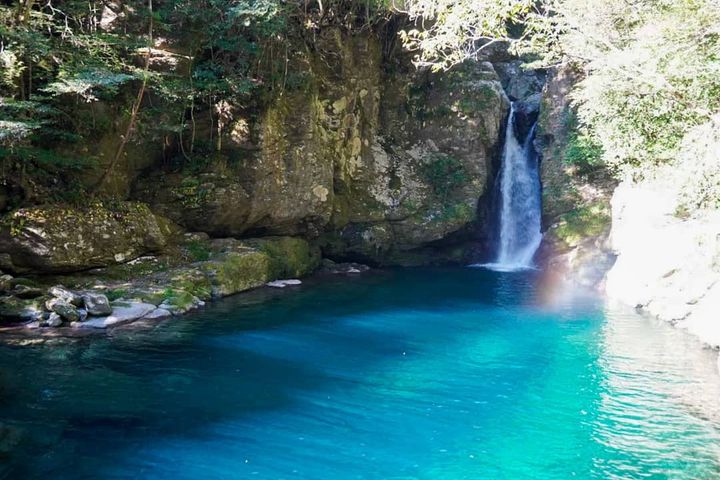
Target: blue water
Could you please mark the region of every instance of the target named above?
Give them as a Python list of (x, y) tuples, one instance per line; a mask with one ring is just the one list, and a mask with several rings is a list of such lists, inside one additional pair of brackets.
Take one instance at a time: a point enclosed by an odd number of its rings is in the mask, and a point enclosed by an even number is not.
[(297, 290), (259, 291), (220, 302), (200, 313), (142, 329), (128, 328), (94, 338), (58, 339), (42, 345), (0, 346), (0, 457), (0, 478), (15, 479), (558, 479), (720, 479), (720, 383), (714, 355), (678, 331), (627, 312), (610, 311), (593, 298), (550, 299), (537, 285), (536, 273), (497, 273), (474, 269), (433, 269), (377, 272), (359, 278), (309, 281)]

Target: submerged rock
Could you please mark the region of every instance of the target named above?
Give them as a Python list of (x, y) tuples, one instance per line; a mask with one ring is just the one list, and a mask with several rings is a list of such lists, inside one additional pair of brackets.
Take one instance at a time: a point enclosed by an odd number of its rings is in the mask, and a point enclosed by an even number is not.
[(23, 438), (22, 430), (16, 427), (10, 426), (0, 422), (0, 454), (4, 455), (9, 454), (19, 445)]

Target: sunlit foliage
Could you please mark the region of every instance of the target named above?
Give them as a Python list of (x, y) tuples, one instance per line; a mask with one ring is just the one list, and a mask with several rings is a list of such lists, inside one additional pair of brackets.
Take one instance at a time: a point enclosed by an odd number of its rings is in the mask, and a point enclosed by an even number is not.
[(695, 142), (688, 140), (691, 131), (711, 131), (720, 108), (720, 1), (713, 0), (537, 0), (533, 2), (496, 0), (406, 0), (403, 8), (411, 13), (425, 29), (411, 30), (404, 35), (408, 46), (419, 51), (418, 62), (444, 69), (473, 56), (491, 42), (504, 39), (515, 52), (526, 55), (532, 66), (546, 67), (568, 62), (578, 65), (584, 72), (584, 79), (574, 88), (573, 97), (583, 136), (581, 143), (600, 153), (603, 162), (617, 174), (638, 177), (653, 175), (657, 167), (672, 164), (687, 177), (686, 200), (697, 207), (718, 205), (718, 172), (707, 165), (717, 165), (718, 152), (706, 149), (703, 157), (686, 152)]

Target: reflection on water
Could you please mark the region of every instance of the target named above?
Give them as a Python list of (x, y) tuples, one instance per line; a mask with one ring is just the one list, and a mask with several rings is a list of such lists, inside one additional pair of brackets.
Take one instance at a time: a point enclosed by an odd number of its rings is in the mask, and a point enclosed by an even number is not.
[(292, 291), (262, 290), (219, 303), (199, 314), (141, 329), (123, 328), (106, 337), (74, 339), (46, 346), (0, 348), (0, 478), (287, 479), (646, 479), (699, 479), (720, 477), (719, 379), (714, 355), (678, 331), (629, 312), (607, 311), (592, 298), (566, 298), (542, 306), (534, 272), (496, 273), (473, 269), (381, 271), (361, 278), (313, 282)]
[[(716, 352), (706, 349), (694, 338), (660, 321), (637, 316), (628, 311), (611, 310), (606, 312), (606, 322), (603, 328), (602, 345), (603, 352), (599, 363), (604, 378), (600, 410), (602, 414), (596, 422), (596, 440), (613, 448), (633, 452), (633, 463), (614, 473), (614, 466), (602, 468), (608, 478), (622, 478), (633, 473), (644, 472), (660, 475), (671, 465), (684, 465), (686, 478), (713, 478), (720, 476), (720, 435), (717, 428), (720, 423), (720, 376), (715, 365)], [(704, 470), (696, 465), (705, 462), (715, 465), (711, 470)], [(675, 447), (681, 440), (683, 445), (682, 450)], [(715, 476), (710, 477), (708, 472), (714, 472)]]

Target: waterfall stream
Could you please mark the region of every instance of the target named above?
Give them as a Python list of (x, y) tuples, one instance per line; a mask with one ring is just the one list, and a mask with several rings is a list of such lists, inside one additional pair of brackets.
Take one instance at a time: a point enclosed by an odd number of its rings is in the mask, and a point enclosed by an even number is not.
[(513, 103), (507, 123), (505, 141), (502, 157), (500, 180), (500, 225), (498, 254), (494, 263), (480, 265), (488, 268), (505, 271), (520, 270), (533, 267), (533, 257), (539, 246), (542, 238), (541, 229), (541, 197), (537, 155), (532, 143), (535, 135), (536, 125), (531, 128), (527, 136), (522, 142), (517, 138), (515, 126), (515, 107)]

